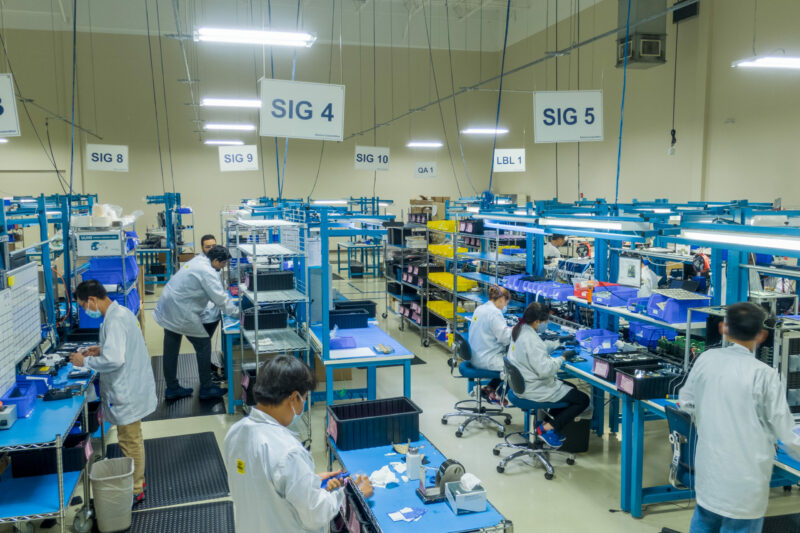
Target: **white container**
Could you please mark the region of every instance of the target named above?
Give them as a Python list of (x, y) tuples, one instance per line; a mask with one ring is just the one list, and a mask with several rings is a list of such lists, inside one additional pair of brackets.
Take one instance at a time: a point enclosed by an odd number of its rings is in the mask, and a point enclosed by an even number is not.
[(407, 475), (410, 480), (415, 480), (420, 479), (421, 470), (423, 461), (424, 455), (419, 453), (418, 448), (410, 447), (406, 457)]
[(130, 529), (132, 515), (134, 462), (132, 458), (124, 457), (122, 458), (108, 459), (94, 463), (91, 468), (90, 477), (94, 501), (98, 529), (102, 533), (110, 533)]
[(487, 498), (485, 489), (479, 485), (468, 491), (463, 488), (460, 481), (450, 482), (445, 484), (445, 494), (449, 505), (452, 511), (456, 514), (461, 514), (471, 512), (482, 512), (486, 510), (487, 504)]

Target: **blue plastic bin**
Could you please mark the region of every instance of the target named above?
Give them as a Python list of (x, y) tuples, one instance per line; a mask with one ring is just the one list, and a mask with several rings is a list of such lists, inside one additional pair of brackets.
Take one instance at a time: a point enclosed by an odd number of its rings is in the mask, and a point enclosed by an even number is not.
[(139, 271), (135, 256), (128, 256), (124, 258), (125, 266), (124, 281), (123, 278), (122, 258), (116, 257), (94, 257), (89, 260), (89, 268), (82, 276), (83, 281), (93, 279), (103, 284), (112, 285), (122, 285), (126, 283), (137, 279)]
[(596, 287), (593, 291), (592, 296), (592, 301), (594, 304), (612, 307), (616, 307), (627, 306), (628, 301), (632, 298), (636, 297), (638, 293), (638, 289), (634, 287), (622, 286), (615, 286)]
[(0, 399), (4, 405), (17, 405), (17, 418), (25, 418), (29, 416), (33, 410), (37, 395), (37, 385), (30, 383), (17, 383)]
[(554, 282), (550, 287), (546, 288), (542, 294), (549, 298), (556, 301), (567, 301), (568, 297), (574, 295), (574, 287), (571, 285), (562, 283)]
[(518, 291), (522, 290), (522, 278), (526, 276), (526, 274), (520, 274), (516, 275), (507, 276), (502, 279), (502, 285), (510, 290)]
[(633, 298), (630, 298), (627, 303), (627, 307), (629, 311), (642, 314), (646, 313), (647, 307), (649, 301), (649, 297), (637, 297)]
[[(140, 297), (137, 289), (133, 288), (128, 294), (126, 301), (123, 301), (124, 293), (109, 293), (109, 298), (117, 303), (126, 307), (131, 310), (134, 314), (138, 313), (140, 305)], [(82, 308), (79, 308), (79, 327), (82, 329), (99, 329), (99, 328), (103, 321), (104, 317), (93, 319), (86, 314)]]
[(591, 329), (587, 330), (578, 330), (574, 336), (582, 348), (593, 354), (609, 353), (613, 353), (617, 351), (615, 344), (619, 339), (619, 335), (617, 333), (603, 329)]
[[(647, 308), (647, 315), (664, 321), (671, 324), (687, 323), (687, 315), (689, 309), (699, 307), (707, 307), (710, 303), (710, 298), (703, 296), (696, 299), (678, 300), (659, 293), (655, 293), (650, 296)], [(704, 313), (693, 313), (693, 322), (705, 321), (708, 315)]]
[(659, 339), (664, 337), (673, 342), (677, 334), (674, 330), (654, 325), (639, 324), (635, 329), (632, 322), (630, 332), (630, 340), (638, 343), (651, 349), (657, 349)]

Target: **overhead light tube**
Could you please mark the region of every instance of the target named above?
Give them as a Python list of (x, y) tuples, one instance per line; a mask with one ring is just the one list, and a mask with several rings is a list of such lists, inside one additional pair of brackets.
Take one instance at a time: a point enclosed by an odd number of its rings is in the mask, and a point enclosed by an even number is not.
[(256, 131), (256, 126), (252, 124), (238, 124), (216, 123), (207, 123), (202, 127), (206, 130), (213, 131)]
[(800, 57), (778, 56), (761, 56), (734, 61), (731, 66), (735, 68), (778, 69), (800, 69)]
[(194, 41), (242, 44), (263, 45), (297, 47), (311, 47), (317, 37), (305, 32), (288, 32), (216, 28), (200, 27), (194, 35)]
[(0, 138), (0, 144), (4, 144), (9, 142), (8, 139), (4, 138)]
[(440, 141), (409, 141), (406, 146), (409, 148), (441, 148), (444, 144)]
[(207, 140), (203, 142), (206, 145), (232, 145), (239, 146), (244, 145), (244, 142), (240, 140)]
[(348, 204), (348, 200), (342, 200), (333, 199), (329, 200), (312, 200), (312, 204), (319, 205), (344, 205)]
[(469, 128), (462, 130), (461, 134), (468, 135), (503, 135), (508, 133), (510, 131), (506, 128)]
[(598, 220), (587, 221), (570, 219), (544, 218), (540, 220), (540, 225), (594, 229), (621, 230), (623, 226), (621, 222), (606, 221)]
[(221, 107), (244, 108), (261, 108), (261, 101), (257, 99), (243, 99), (221, 98), (208, 97), (208, 98), (201, 98), (201, 106), (206, 107)]
[(681, 237), (688, 239), (715, 243), (757, 247), (793, 251), (800, 251), (800, 238), (765, 234), (749, 234), (737, 232), (727, 232), (692, 230), (682, 230)]

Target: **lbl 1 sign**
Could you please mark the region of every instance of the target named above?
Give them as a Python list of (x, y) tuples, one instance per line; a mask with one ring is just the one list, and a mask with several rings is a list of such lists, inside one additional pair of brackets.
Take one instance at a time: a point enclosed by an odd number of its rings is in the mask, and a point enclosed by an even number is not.
[(86, 149), (86, 166), (87, 170), (129, 172), (129, 167), (128, 146), (122, 145), (109, 145), (87, 144)]
[(525, 157), (525, 149), (497, 149), (494, 151), (493, 168), (493, 172), (523, 172), (526, 170)]
[(354, 168), (360, 170), (385, 171), (389, 171), (390, 149), (386, 147), (355, 146)]
[(542, 91), (534, 93), (534, 135), (536, 143), (574, 142), (603, 141), (603, 100), (602, 91)]
[(415, 164), (414, 178), (434, 178), (438, 177), (438, 168), (436, 162), (419, 162)]
[(224, 172), (229, 171), (245, 171), (258, 170), (258, 154), (256, 145), (247, 145), (243, 146), (219, 146), (219, 159), (220, 171)]

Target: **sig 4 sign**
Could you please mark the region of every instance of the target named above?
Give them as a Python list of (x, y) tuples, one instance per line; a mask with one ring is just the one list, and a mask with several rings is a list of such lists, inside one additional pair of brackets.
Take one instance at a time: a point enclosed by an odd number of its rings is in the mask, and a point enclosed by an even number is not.
[(603, 141), (603, 100), (602, 91), (546, 91), (534, 93), (534, 135), (536, 143)]
[(0, 74), (0, 137), (21, 136), (16, 104), (13, 79), (11, 74)]
[(523, 172), (526, 170), (525, 159), (525, 149), (495, 149), (493, 163), (493, 172)]
[(219, 146), (219, 159), (220, 171), (224, 172), (229, 171), (245, 171), (258, 170), (258, 154), (256, 145), (247, 145), (243, 146)]
[(86, 167), (88, 170), (128, 172), (129, 168), (128, 146), (122, 145), (108, 145), (86, 144)]
[(436, 162), (419, 162), (415, 164), (414, 178), (434, 178), (438, 177), (438, 168)]
[(344, 119), (345, 89), (344, 85), (336, 85), (261, 78), (260, 83), (261, 102), (260, 123), (260, 136), (268, 136), (320, 140), (342, 141)]
[(389, 171), (390, 149), (387, 147), (375, 147), (355, 146), (354, 168), (360, 170), (385, 171)]

